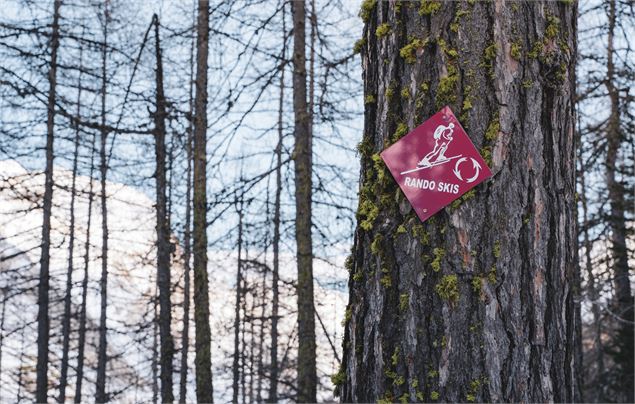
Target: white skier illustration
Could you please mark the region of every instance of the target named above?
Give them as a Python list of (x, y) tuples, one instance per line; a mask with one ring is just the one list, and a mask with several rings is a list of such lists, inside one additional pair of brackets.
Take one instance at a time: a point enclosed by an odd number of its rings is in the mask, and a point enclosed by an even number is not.
[(450, 122), (447, 126), (439, 125), (435, 130), (433, 134), (435, 141), (435, 145), (432, 151), (426, 154), (417, 165), (417, 168), (405, 171), (401, 173), (402, 175), (429, 168), (446, 163), (462, 156), (460, 155), (450, 157), (446, 157), (445, 153), (453, 139), (453, 134), (454, 124)]

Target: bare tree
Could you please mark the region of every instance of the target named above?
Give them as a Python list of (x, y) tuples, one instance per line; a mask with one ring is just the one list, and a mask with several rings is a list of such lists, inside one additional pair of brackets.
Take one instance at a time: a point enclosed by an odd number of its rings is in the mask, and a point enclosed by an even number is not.
[(298, 336), (299, 340), (298, 357), (298, 402), (316, 402), (317, 383), (315, 357), (316, 348), (315, 341), (315, 312), (313, 296), (312, 241), (311, 233), (312, 165), (312, 156), (310, 124), (310, 116), (307, 104), (307, 86), (305, 29), (306, 18), (305, 1), (292, 2), (294, 48), (293, 53), (293, 102), (295, 121), (295, 143), (294, 156), (295, 160), (296, 238), (298, 276), (297, 285), (298, 307)]
[(103, 37), (101, 61), (101, 109), (100, 148), (100, 193), (102, 228), (100, 295), (101, 299), (100, 304), (99, 336), (98, 355), (95, 401), (100, 404), (109, 400), (106, 392), (106, 367), (108, 359), (107, 354), (107, 292), (108, 270), (108, 218), (106, 181), (108, 168), (107, 155), (107, 139), (108, 131), (106, 127), (106, 110), (107, 88), (108, 79), (107, 74), (108, 44), (109, 1), (105, 0), (103, 7), (102, 31)]
[(209, 403), (213, 402), (213, 392), (211, 366), (211, 334), (209, 320), (209, 296), (207, 266), (207, 195), (206, 191), (207, 177), (206, 173), (207, 159), (206, 149), (207, 115), (207, 80), (209, 28), (209, 5), (207, 0), (198, 0), (197, 36), (197, 61), (194, 127), (194, 140), (193, 225), (194, 285), (194, 295), (195, 309), (194, 318), (196, 330), (195, 339), (195, 354), (197, 401)]
[(167, 208), (166, 191), (167, 187), (166, 180), (166, 151), (165, 147), (166, 127), (165, 123), (166, 111), (166, 102), (163, 85), (163, 65), (159, 32), (160, 23), (156, 13), (153, 17), (155, 32), (156, 82), (156, 100), (154, 117), (155, 125), (155, 149), (156, 163), (155, 180), (156, 184), (157, 244), (157, 285), (159, 296), (159, 317), (161, 362), (161, 402), (174, 402), (172, 379), (173, 367), (172, 363), (174, 347), (171, 331), (171, 303), (170, 299), (171, 293), (170, 258), (171, 251), (170, 236), (170, 229)]
[(51, 56), (48, 77), (49, 86), (47, 106), (46, 166), (45, 171), (45, 190), (43, 200), (43, 216), (40, 269), (38, 292), (38, 343), (36, 401), (41, 402), (47, 402), (48, 376), (49, 322), (49, 282), (51, 215), (53, 195), (53, 171), (55, 124), (56, 89), (57, 81), (57, 57), (59, 45), (59, 25), (61, 0), (55, 0), (54, 5), (52, 31), (50, 39)]

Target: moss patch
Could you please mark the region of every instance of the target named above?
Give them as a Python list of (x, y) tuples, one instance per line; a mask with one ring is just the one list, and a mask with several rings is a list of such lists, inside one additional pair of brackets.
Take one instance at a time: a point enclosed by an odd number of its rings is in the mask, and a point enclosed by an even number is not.
[(452, 274), (443, 276), (439, 282), (435, 287), (435, 290), (439, 296), (443, 299), (448, 301), (452, 303), (456, 303), (459, 298), (458, 283), (458, 278), (456, 274)]
[(447, 68), (447, 75), (446, 75), (440, 79), (438, 87), (435, 102), (436, 100), (436, 106), (438, 109), (445, 105), (450, 104), (456, 102), (457, 96), (457, 89), (459, 81), (459, 76), (458, 69), (450, 63)]
[(518, 61), (521, 57), (522, 53), (522, 46), (520, 42), (521, 41), (516, 41), (511, 44), (510, 52), (512, 57), (512, 58)]
[(371, 14), (376, 5), (377, 1), (378, 0), (363, 0), (361, 6), (361, 8), (359, 14), (359, 15), (365, 23), (366, 21), (367, 23), (370, 18)]
[(418, 11), (419, 15), (423, 16), (424, 15), (433, 15), (439, 11), (441, 7), (441, 2), (437, 1), (429, 0), (421, 0), (420, 2), (420, 6)]
[(501, 254), (501, 245), (499, 240), (495, 241), (493, 249), (493, 254), (496, 259), (500, 258)]
[(496, 113), (490, 122), (487, 129), (486, 130), (485, 135), (485, 139), (490, 142), (496, 139), (500, 130), (500, 121), (498, 113)]
[(407, 134), (408, 130), (408, 126), (404, 123), (403, 122), (398, 124), (397, 128), (391, 139), (392, 139), (393, 143), (400, 139)]
[(399, 308), (401, 312), (405, 311), (408, 306), (409, 298), (409, 294), (407, 293), (405, 293), (400, 295), (399, 304)]
[(433, 271), (438, 272), (440, 271), (441, 264), (441, 260), (444, 258), (445, 254), (445, 250), (441, 248), (434, 248), (433, 252), (434, 256), (434, 258), (430, 265), (431, 265)]
[(360, 38), (362, 39), (357, 40), (354, 45), (353, 48), (353, 52), (356, 54), (360, 53), (365, 45), (366, 45), (366, 39), (364, 38)]
[(331, 376), (331, 382), (336, 386), (340, 386), (344, 383), (346, 379), (346, 375), (345, 371), (341, 365), (338, 371), (338, 372), (332, 375)]
[(416, 62), (416, 51), (424, 47), (428, 42), (418, 38), (411, 38), (409, 43), (400, 49), (400, 55), (404, 60), (407, 64), (412, 64)]
[(370, 231), (373, 227), (375, 221), (379, 213), (379, 209), (373, 202), (366, 198), (360, 205), (358, 212), (358, 220), (363, 219), (359, 222), (361, 228), (366, 231)]
[(391, 32), (391, 28), (390, 24), (386, 23), (383, 23), (377, 27), (375, 34), (378, 39), (380, 39), (386, 36)]

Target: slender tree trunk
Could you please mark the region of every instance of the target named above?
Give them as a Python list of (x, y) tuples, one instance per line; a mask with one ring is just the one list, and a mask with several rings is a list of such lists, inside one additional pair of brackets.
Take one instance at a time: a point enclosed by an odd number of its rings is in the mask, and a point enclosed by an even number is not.
[[(264, 373), (264, 358), (265, 354), (264, 350), (265, 334), (265, 320), (268, 296), (269, 298), (267, 284), (268, 266), (265, 258), (265, 264), (263, 267), (263, 272), (260, 291), (261, 291), (260, 300), (259, 330), (258, 347), (257, 370), (256, 393), (256, 403), (262, 403), (262, 384)], [(266, 216), (268, 221), (269, 215), (269, 206), (270, 202), (269, 195), (269, 189), (267, 189), (266, 207)], [(268, 234), (265, 241), (265, 256), (267, 256), (268, 245)]]
[(626, 230), (624, 187), (617, 177), (619, 153), (623, 139), (621, 123), (620, 98), (618, 90), (615, 85), (616, 81), (616, 73), (614, 64), (615, 50), (614, 39), (616, 27), (616, 0), (610, 0), (608, 6), (608, 23), (607, 76), (605, 83), (609, 96), (611, 109), (607, 127), (606, 183), (607, 187), (610, 207), (609, 221), (612, 258), (612, 267), (615, 291), (613, 301), (615, 311), (620, 318), (617, 334), (615, 338), (616, 348), (613, 356), (618, 368), (619, 376), (616, 388), (620, 395), (619, 399), (625, 402), (633, 402), (634, 398), (633, 384), (634, 372), (635, 339), (633, 322), (634, 318), (634, 303), (629, 275), (628, 255), (626, 243)]
[(106, 389), (107, 341), (107, 289), (108, 267), (108, 221), (106, 180), (107, 174), (107, 144), (106, 113), (107, 83), (107, 53), (109, 12), (108, 8), (109, 2), (105, 1), (104, 8), (102, 58), (101, 108), (100, 153), (100, 161), (101, 187), (100, 192), (102, 227), (101, 265), (100, 294), (101, 299), (100, 306), (99, 337), (95, 402), (102, 403), (108, 401)]
[(195, 108), (194, 137), (194, 180), (193, 203), (194, 208), (193, 227), (194, 279), (194, 294), (195, 310), (194, 317), (196, 329), (195, 342), (195, 354), (197, 401), (207, 403), (213, 402), (213, 393), (211, 363), (211, 334), (209, 318), (209, 297), (207, 263), (207, 229), (206, 214), (207, 210), (206, 179), (207, 83), (209, 22), (209, 5), (207, 0), (199, 0), (198, 5), (197, 38), (197, 62)]
[(46, 166), (45, 171), (45, 188), (43, 202), (43, 216), (40, 269), (38, 292), (38, 336), (37, 340), (38, 352), (36, 370), (36, 402), (47, 402), (48, 376), (49, 322), (49, 282), (50, 248), (51, 216), (53, 192), (53, 175), (54, 145), (56, 91), (57, 73), (57, 54), (59, 46), (59, 25), (61, 0), (55, 0), (54, 7), (52, 29), (50, 45), (51, 53), (50, 66), (48, 75), (49, 87), (47, 106)]
[(239, 369), (240, 347), (239, 332), (240, 334), (241, 324), (240, 311), (242, 299), (242, 254), (243, 232), (243, 212), (242, 197), (239, 205), (238, 203), (238, 214), (239, 218), (238, 231), (238, 253), (236, 279), (235, 309), (234, 326), (234, 348), (232, 366), (232, 403), (236, 404), (238, 402), (239, 388), (239, 380), (240, 374)]
[[(366, 103), (364, 136), (359, 147), (362, 167), (358, 220), (350, 268), (349, 303), (346, 314), (343, 366), (333, 378), (344, 402), (396, 401), (481, 402), (563, 402), (578, 401), (575, 308), (576, 237), (575, 194), (574, 56), (576, 51), (576, 4), (543, 1), (497, 2), (431, 2), (411, 3), (379, 2), (362, 10), (366, 21), (362, 59)], [(410, 130), (447, 104), (456, 112), (473, 142), (489, 162), (493, 176), (455, 204), (421, 223), (376, 153)]]
[(254, 353), (255, 341), (254, 334), (255, 336), (255, 331), (254, 316), (256, 303), (255, 297), (252, 293), (252, 297), (250, 300), (250, 307), (248, 312), (249, 314), (247, 318), (249, 319), (249, 384), (247, 397), (249, 403), (254, 403), (254, 369), (255, 357)]
[(87, 299), (89, 272), (90, 254), (91, 227), (92, 217), (92, 207), (94, 198), (93, 187), (93, 175), (95, 166), (94, 162), (96, 137), (93, 133), (91, 145), (91, 157), (90, 161), (88, 215), (87, 222), (84, 248), (83, 265), (83, 276), (81, 288), (82, 292), (81, 303), (79, 318), (78, 343), (78, 360), (76, 373), (77, 377), (74, 402), (79, 404), (82, 400), (82, 390), (84, 359), (84, 355), (86, 336), (86, 317)]
[(156, 73), (156, 110), (154, 115), (155, 125), (155, 145), (156, 167), (155, 175), (156, 191), (156, 207), (157, 221), (156, 225), (157, 239), (157, 283), (159, 303), (160, 360), (161, 398), (162, 403), (174, 402), (172, 379), (174, 347), (171, 331), (171, 303), (170, 299), (171, 291), (170, 262), (170, 232), (168, 220), (166, 193), (167, 186), (166, 179), (166, 149), (165, 145), (166, 131), (165, 121), (166, 113), (166, 102), (163, 85), (163, 70), (158, 17), (155, 13), (153, 17), (155, 27)]
[[(78, 164), (80, 137), (80, 128), (77, 124), (75, 132), (71, 192), (70, 215), (70, 227), (67, 276), (66, 281), (66, 291), (64, 301), (64, 308), (62, 333), (63, 337), (63, 345), (59, 392), (58, 402), (62, 403), (65, 402), (66, 394), (69, 353), (70, 338), (72, 279), (75, 238), (75, 208), (76, 186), (76, 180)], [(79, 118), (81, 111), (82, 80), (83, 56), (83, 48), (80, 47), (79, 63), (80, 69), (78, 81), (77, 104), (76, 114)]]
[[(592, 402), (604, 402), (603, 397), (603, 391), (605, 384), (604, 378), (605, 372), (601, 326), (601, 318), (599, 302), (599, 295), (595, 283), (595, 277), (591, 253), (593, 245), (590, 239), (588, 226), (589, 226), (585, 169), (580, 153), (578, 153), (578, 163), (580, 167), (578, 174), (578, 179), (580, 186), (580, 199), (582, 211), (582, 228), (585, 264), (585, 269), (587, 276), (587, 283), (586, 287), (591, 305), (591, 309), (593, 316), (593, 321), (591, 329), (593, 336), (593, 354), (592, 356), (595, 360), (595, 370), (598, 374), (596, 379), (589, 377), (585, 378), (588, 384), (592, 386), (593, 397), (584, 397)], [(586, 374), (591, 370), (587, 367)]]
[[(239, 357), (240, 361), (240, 367), (239, 372), (240, 378), (241, 402), (242, 404), (246, 404), (246, 375), (245, 368), (247, 353), (243, 352)], [(243, 323), (239, 326), (240, 334), (240, 343), (242, 347), (246, 347), (245, 331), (246, 329), (246, 320), (244, 315), (241, 322)], [(247, 313), (246, 299), (241, 299), (241, 305), (243, 313)], [(243, 280), (243, 285), (242, 287), (246, 289), (246, 284)]]
[(2, 289), (2, 307), (0, 317), (0, 403), (2, 400), (2, 374), (3, 376), (2, 369), (2, 357), (4, 346), (5, 322), (6, 304), (8, 299), (7, 294), (7, 289)]
[[(283, 130), (284, 92), (285, 63), (281, 64), (280, 81), (280, 93), (278, 109), (278, 142), (275, 150), (276, 160), (275, 178), (276, 182), (274, 206), (273, 227), (273, 241), (272, 296), (271, 333), (270, 368), (270, 381), (268, 398), (268, 402), (275, 403), (278, 401), (277, 389), (278, 375), (278, 323), (279, 301), (279, 259), (280, 237), (280, 213), (282, 182), (281, 178), (282, 162)], [(282, 15), (283, 35), (283, 41), (282, 58), (286, 60), (286, 9), (283, 5)]]
[(315, 402), (317, 385), (315, 352), (316, 354), (313, 286), (311, 216), (312, 182), (312, 155), (310, 125), (310, 115), (307, 104), (307, 89), (305, 27), (306, 17), (305, 0), (292, 2), (294, 38), (293, 73), (293, 100), (295, 120), (295, 186), (296, 208), (296, 239), (298, 278), (297, 282), (299, 347), (297, 368), (298, 374), (298, 392), (297, 401), (302, 402)]
[(189, 333), (190, 299), (190, 271), (191, 249), (191, 219), (192, 153), (193, 123), (194, 108), (193, 103), (194, 63), (194, 39), (192, 39), (191, 47), (189, 87), (189, 125), (187, 135), (186, 156), (187, 156), (186, 189), (185, 224), (184, 239), (184, 287), (182, 349), (181, 356), (180, 383), (179, 402), (184, 404), (187, 400), (187, 381), (188, 367)]
[[(22, 388), (24, 383), (23, 380), (23, 366), (20, 365), (18, 368), (18, 372), (17, 379), (18, 388), (16, 396), (16, 402), (20, 403), (23, 399), (22, 394)], [(26, 328), (22, 328), (20, 333), (21, 337), (21, 341), (19, 359), (19, 363), (22, 364), (24, 363), (25, 349), (25, 337), (24, 333)]]
[(157, 309), (158, 289), (156, 289), (153, 298), (153, 314), (154, 320), (152, 324), (153, 341), (152, 350), (152, 399), (154, 404), (157, 404), (159, 401), (158, 369), (159, 365), (159, 340), (158, 321), (156, 321), (157, 317)]

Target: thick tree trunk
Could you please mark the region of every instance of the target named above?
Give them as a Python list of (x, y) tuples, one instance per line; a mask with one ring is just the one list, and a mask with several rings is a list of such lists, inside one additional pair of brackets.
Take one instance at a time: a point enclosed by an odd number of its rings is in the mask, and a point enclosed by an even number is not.
[[(79, 149), (80, 139), (80, 128), (78, 124), (75, 130), (71, 192), (70, 215), (70, 226), (66, 288), (64, 302), (63, 327), (62, 326), (63, 343), (58, 402), (62, 403), (65, 402), (66, 394), (69, 355), (70, 337), (71, 313), (72, 277), (73, 270), (75, 239), (75, 211), (76, 181), (78, 166)], [(81, 111), (82, 82), (83, 54), (83, 48), (80, 47), (79, 61), (80, 69), (78, 81), (77, 104), (76, 114), (79, 118)]]
[(209, 403), (213, 401), (213, 393), (211, 363), (211, 346), (210, 339), (211, 335), (209, 317), (209, 296), (207, 266), (207, 228), (206, 215), (207, 209), (206, 186), (206, 165), (207, 93), (208, 44), (209, 30), (209, 5), (207, 0), (199, 0), (198, 5), (197, 38), (197, 62), (194, 129), (194, 158), (193, 225), (194, 285), (194, 295), (195, 309), (194, 318), (196, 330), (195, 337), (195, 357), (197, 400), (201, 402)]
[[(350, 269), (350, 301), (346, 313), (343, 368), (333, 378), (344, 402), (386, 400), (462, 402), (469, 401), (541, 402), (578, 400), (574, 285), (576, 262), (574, 95), (574, 57), (576, 49), (576, 5), (563, 2), (379, 2), (365, 1), (361, 15), (367, 20), (362, 51), (366, 107), (364, 136), (359, 148), (362, 159), (360, 206)], [(493, 176), (459, 201), (421, 224), (377, 153), (448, 103), (491, 168)]]
[(307, 102), (307, 85), (305, 28), (306, 19), (305, 0), (292, 2), (294, 48), (293, 61), (293, 100), (295, 120), (295, 163), (296, 237), (298, 280), (297, 278), (298, 323), (299, 342), (297, 370), (298, 376), (297, 384), (298, 392), (297, 401), (302, 402), (315, 402), (317, 381), (315, 356), (316, 350), (313, 288), (311, 218), (312, 178), (312, 156), (310, 124), (310, 118)]
[(620, 395), (619, 399), (625, 402), (633, 402), (634, 398), (633, 386), (634, 368), (635, 340), (633, 323), (634, 317), (634, 304), (629, 275), (628, 255), (626, 241), (626, 229), (625, 208), (625, 192), (623, 184), (617, 179), (619, 154), (623, 138), (622, 134), (620, 97), (615, 84), (617, 80), (614, 63), (615, 51), (614, 39), (616, 27), (616, 0), (610, 0), (608, 6), (608, 22), (607, 77), (605, 83), (610, 101), (611, 111), (607, 125), (606, 183), (610, 207), (609, 220), (612, 260), (612, 266), (615, 291), (614, 298), (614, 309), (620, 320), (615, 340), (617, 348), (613, 356), (618, 367), (619, 377), (616, 388)]
[(59, 46), (59, 25), (61, 0), (55, 0), (54, 5), (52, 29), (50, 46), (51, 52), (50, 66), (48, 74), (49, 88), (47, 104), (46, 166), (45, 171), (45, 188), (43, 200), (43, 215), (40, 268), (38, 291), (38, 336), (37, 340), (38, 352), (36, 370), (36, 402), (47, 402), (48, 376), (49, 320), (49, 282), (50, 248), (51, 216), (53, 192), (53, 173), (55, 117), (56, 90), (57, 78), (57, 54)]
[(106, 128), (106, 108), (107, 86), (107, 65), (108, 25), (109, 19), (108, 0), (104, 4), (103, 38), (102, 53), (102, 61), (101, 106), (100, 155), (100, 174), (101, 186), (100, 193), (102, 228), (101, 265), (100, 290), (100, 311), (98, 357), (96, 381), (96, 388), (95, 401), (99, 403), (107, 402), (106, 387), (107, 343), (107, 291), (108, 269), (108, 221), (106, 180), (108, 167), (107, 156), (107, 138), (108, 132)]
[(157, 285), (159, 296), (160, 362), (161, 397), (162, 403), (174, 402), (172, 379), (174, 347), (171, 331), (171, 305), (170, 248), (170, 234), (166, 195), (167, 184), (166, 179), (166, 150), (165, 146), (166, 130), (165, 122), (166, 112), (166, 103), (163, 85), (163, 70), (158, 17), (155, 13), (153, 18), (155, 29), (156, 83), (156, 110), (154, 115), (155, 125), (155, 145), (156, 167), (155, 175), (156, 195), (156, 209), (157, 221), (156, 225), (157, 239)]
[(96, 136), (93, 133), (91, 145), (91, 157), (90, 161), (89, 188), (88, 214), (84, 247), (83, 266), (83, 277), (81, 287), (82, 294), (79, 318), (78, 343), (78, 360), (76, 372), (77, 376), (74, 403), (82, 403), (82, 389), (84, 361), (84, 355), (86, 336), (86, 316), (89, 270), (90, 256), (90, 249), (92, 213), (92, 207), (94, 198), (93, 187), (93, 175), (95, 167), (94, 161)]

